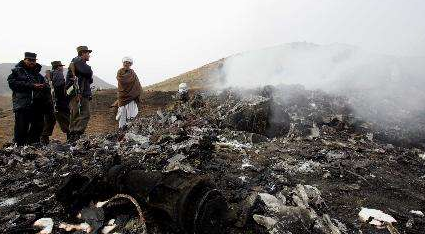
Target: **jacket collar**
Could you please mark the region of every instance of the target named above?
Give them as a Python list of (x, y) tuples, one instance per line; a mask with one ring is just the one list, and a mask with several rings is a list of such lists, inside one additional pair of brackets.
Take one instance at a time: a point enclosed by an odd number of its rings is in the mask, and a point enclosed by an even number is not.
[[(29, 71), (33, 71), (35, 73), (39, 73), (41, 71), (42, 67), (39, 63), (36, 63), (36, 65), (34, 69), (33, 69)], [(30, 69), (26, 68), (25, 64), (23, 60), (22, 60), (17, 64), (14, 66), (17, 68), (22, 68), (28, 70)]]

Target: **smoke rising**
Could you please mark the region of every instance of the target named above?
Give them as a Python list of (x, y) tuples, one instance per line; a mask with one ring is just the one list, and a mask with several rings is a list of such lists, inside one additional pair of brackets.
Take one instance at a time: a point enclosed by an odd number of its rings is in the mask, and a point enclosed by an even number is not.
[(413, 121), (412, 118), (425, 112), (425, 57), (400, 57), (368, 53), (356, 47), (341, 44), (325, 45), (318, 45), (307, 43), (293, 43), (262, 50), (238, 54), (226, 60), (222, 69), (225, 76), (224, 82), (220, 83), (219, 88), (231, 87), (252, 88), (268, 85), (291, 84), (300, 84), (309, 89), (319, 89), (332, 94), (347, 96), (357, 114), (370, 120), (388, 122)]

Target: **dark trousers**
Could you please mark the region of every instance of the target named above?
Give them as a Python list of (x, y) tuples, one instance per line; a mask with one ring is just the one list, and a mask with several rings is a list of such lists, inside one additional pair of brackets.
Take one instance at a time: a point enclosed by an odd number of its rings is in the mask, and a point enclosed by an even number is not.
[(81, 105), (79, 108), (79, 103), (77, 97), (73, 97), (70, 102), (70, 122), (69, 129), (71, 134), (73, 134), (80, 135), (84, 133), (87, 127), (88, 123), (90, 119), (90, 99), (85, 97), (81, 98), (80, 105)]
[(16, 110), (15, 113), (14, 139), (15, 143), (20, 146), (27, 144), (37, 143), (40, 142), (40, 138), (43, 130), (44, 122), (42, 110), (39, 108), (32, 108), (30, 109), (26, 109)]
[(62, 132), (66, 134), (69, 133), (69, 120), (70, 114), (69, 110), (62, 110), (60, 109), (55, 112), (57, 113), (53, 113), (53, 110), (52, 110), (44, 115), (44, 126), (42, 134), (43, 137), (48, 139), (52, 134), (56, 123), (57, 121)]

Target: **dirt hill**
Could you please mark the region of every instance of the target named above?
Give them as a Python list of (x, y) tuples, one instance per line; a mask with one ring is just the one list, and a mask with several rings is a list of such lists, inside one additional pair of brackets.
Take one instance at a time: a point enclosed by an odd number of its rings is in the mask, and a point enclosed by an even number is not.
[(172, 78), (167, 79), (161, 82), (145, 87), (145, 90), (160, 91), (174, 91), (178, 90), (178, 85), (181, 83), (187, 83), (191, 89), (202, 89), (212, 87), (215, 83), (219, 82), (223, 75), (221, 69), (225, 59), (220, 59), (220, 60), (210, 63), (201, 67), (188, 72), (182, 74)]

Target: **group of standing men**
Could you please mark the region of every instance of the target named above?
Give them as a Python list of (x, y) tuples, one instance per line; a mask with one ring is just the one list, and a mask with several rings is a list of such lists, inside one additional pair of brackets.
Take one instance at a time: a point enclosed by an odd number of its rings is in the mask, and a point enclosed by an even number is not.
[(9, 86), (13, 92), (12, 96), (14, 115), (15, 113), (14, 142), (19, 146), (41, 142), (47, 144), (57, 121), (61, 129), (67, 136), (67, 140), (72, 142), (78, 139), (84, 133), (89, 121), (90, 117), (89, 103), (92, 97), (92, 94), (90, 86), (93, 82), (93, 72), (91, 68), (86, 62), (89, 61), (92, 50), (89, 50), (87, 46), (79, 46), (77, 49), (78, 56), (72, 59), (65, 78), (63, 69), (64, 65), (59, 61), (52, 61), (52, 71), (46, 71), (46, 77), (40, 74), (42, 67), (37, 61), (37, 54), (26, 51), (24, 59), (15, 66), (8, 78), (8, 82)]

